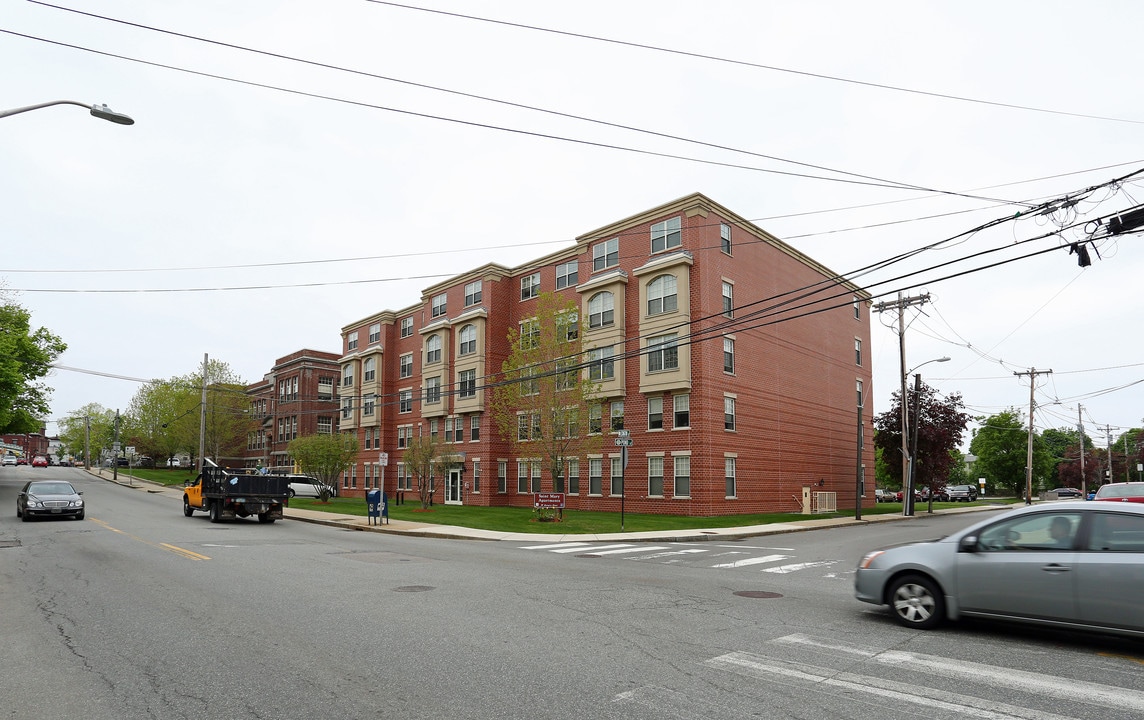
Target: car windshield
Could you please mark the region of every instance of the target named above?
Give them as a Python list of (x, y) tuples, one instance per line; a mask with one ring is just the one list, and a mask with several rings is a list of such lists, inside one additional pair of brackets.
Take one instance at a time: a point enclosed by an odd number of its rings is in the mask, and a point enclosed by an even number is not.
[(45, 495), (59, 495), (76, 494), (74, 489), (69, 483), (63, 482), (43, 482), (31, 484), (28, 491), (30, 494)]

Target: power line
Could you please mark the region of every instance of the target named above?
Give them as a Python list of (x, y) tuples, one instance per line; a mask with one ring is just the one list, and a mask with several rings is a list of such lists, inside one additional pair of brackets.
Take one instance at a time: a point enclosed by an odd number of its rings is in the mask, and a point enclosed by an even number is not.
[(1062, 111), (915, 89), (769, 65), (658, 46), (591, 35), (440, 10), (381, 0), (366, 0), (376, 4), (488, 23), (600, 42), (736, 65), (774, 71), (825, 80), (944, 99), (1033, 112), (1114, 122), (1144, 124), (1144, 120), (1137, 120)]

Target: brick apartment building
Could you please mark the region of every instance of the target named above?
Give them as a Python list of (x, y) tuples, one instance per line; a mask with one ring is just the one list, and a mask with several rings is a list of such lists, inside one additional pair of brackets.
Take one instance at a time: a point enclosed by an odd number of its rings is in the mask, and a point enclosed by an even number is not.
[(277, 471), (290, 471), (293, 467), (286, 450), (289, 442), (299, 436), (338, 432), (338, 402), (335, 391), (341, 370), (339, 354), (307, 349), (303, 349), (278, 359), (261, 381), (250, 384), (245, 389), (253, 416), (260, 418), (260, 427), (248, 435), (243, 462), (246, 468), (264, 467)]
[[(428, 433), (446, 441), (464, 461), (435, 480), (434, 502), (531, 507), (535, 490), (553, 491), (552, 478), (522, 457), (496, 431), (481, 380), (498, 371), (509, 352), (508, 331), (534, 315), (538, 292), (550, 291), (577, 302), (585, 351), (595, 359), (614, 358), (593, 412), (604, 428), (624, 427), (632, 439), (626, 473), (615, 444), (605, 437), (601, 452), (570, 463), (566, 484), (567, 508), (620, 511), (618, 476), (623, 475), (627, 511), (702, 516), (800, 510), (803, 488), (836, 493), (838, 507), (853, 507), (858, 476), (874, 466), (872, 417), (861, 408), (871, 391), (869, 297), (815, 261), (703, 195), (693, 194), (579, 236), (575, 245), (513, 269), (491, 263), (427, 288), (418, 303), (397, 311), (384, 310), (343, 327), (338, 388), (340, 430), (356, 433), (362, 448), (358, 464), (342, 478), (342, 495), (362, 495), (369, 488), (411, 492), (415, 484), (401, 461), (408, 439)], [(450, 392), (475, 381), (477, 392)]]

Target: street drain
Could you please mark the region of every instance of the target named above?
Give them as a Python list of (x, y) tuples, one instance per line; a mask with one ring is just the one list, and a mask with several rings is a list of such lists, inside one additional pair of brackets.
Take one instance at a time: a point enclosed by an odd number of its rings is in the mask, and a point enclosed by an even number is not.
[(762, 599), (771, 599), (784, 597), (781, 594), (767, 591), (737, 591), (732, 594), (737, 596), (749, 598)]
[(432, 586), (414, 585), (412, 586), (402, 586), (394, 588), (394, 592), (424, 592), (436, 589)]

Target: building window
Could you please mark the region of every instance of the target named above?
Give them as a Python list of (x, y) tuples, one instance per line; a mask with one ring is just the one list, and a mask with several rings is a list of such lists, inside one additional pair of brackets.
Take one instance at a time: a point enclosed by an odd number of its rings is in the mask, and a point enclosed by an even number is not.
[(473, 459), (472, 488), (474, 493), (481, 493), (480, 484), (480, 459)]
[(321, 416), (317, 418), (317, 434), (332, 434), (333, 430), (333, 418), (326, 416)]
[(429, 420), (429, 436), (432, 441), (436, 441), (439, 436), (439, 423), (437, 417)]
[(381, 327), (380, 323), (370, 325), (369, 330), (368, 342), (372, 345), (380, 342), (380, 331)]
[(570, 342), (575, 340), (579, 337), (578, 326), (578, 313), (574, 311), (568, 312), (560, 313), (556, 319), (557, 327), (557, 338), (559, 342)]
[(591, 404), (588, 409), (588, 414), (589, 434), (600, 434), (602, 431), (602, 405), (598, 404)]
[(530, 463), (531, 471), (531, 492), (535, 494), (541, 492), (541, 462), (535, 460)]
[(663, 430), (663, 400), (662, 396), (656, 396), (647, 398), (648, 406), (648, 430)]
[(497, 492), (503, 494), (507, 492), (507, 461), (498, 461)]
[(521, 397), (533, 396), (539, 394), (540, 390), (540, 381), (539, 376), (541, 372), (539, 366), (525, 367), (520, 369), (521, 379), (519, 385), (519, 389)]
[(589, 311), (589, 328), (592, 329), (613, 325), (614, 321), (614, 295), (610, 292), (605, 291), (594, 294), (590, 299), (588, 307)]
[[(400, 449), (407, 447), (407, 426), (399, 426), (397, 429), (397, 448)], [(411, 426), (409, 429), (411, 431)]]
[(654, 253), (680, 246), (681, 242), (681, 217), (675, 217), (663, 222), (652, 225), (651, 230), (651, 251)]
[(677, 281), (675, 275), (662, 275), (651, 281), (647, 287), (647, 315), (651, 316), (675, 311), (677, 307)]
[(476, 396), (476, 370), (464, 370), (459, 373), (459, 398), (471, 398)]
[(412, 412), (412, 389), (399, 390), (399, 413), (408, 413)]
[(455, 430), (453, 438), (453, 442), (458, 443), (464, 442), (464, 417), (455, 417)]
[(674, 480), (673, 497), (690, 497), (690, 456), (673, 456), (674, 472)]
[(857, 403), (857, 407), (864, 407), (863, 386), (862, 380), (856, 380)]
[(440, 362), (442, 358), (442, 340), (440, 335), (435, 334), (428, 337), (426, 344), (426, 364), (431, 364)]
[(444, 443), (453, 443), (454, 422), (454, 418), (450, 417), (446, 417), (444, 425)]
[(375, 358), (366, 358), (363, 363), (363, 382), (370, 382), (375, 380), (376, 374), (375, 368), (376, 366), (376, 362)]
[(401, 318), (400, 325), (400, 338), (410, 337), (413, 333), (413, 321), (412, 317)]
[(722, 299), (723, 315), (728, 318), (734, 318), (733, 284), (724, 280), (722, 283)]
[(588, 354), (589, 360), (589, 380), (596, 382), (614, 379), (614, 346), (591, 349)]
[(446, 315), (447, 309), (447, 293), (441, 293), (441, 294), (434, 296), (431, 301), (431, 317), (435, 318)]
[(375, 402), (375, 395), (367, 395), (363, 400), (363, 416), (372, 416), (374, 412)]
[(574, 286), (578, 283), (578, 260), (574, 260), (556, 265), (556, 289), (561, 289)]
[(328, 401), (333, 399), (333, 387), (335, 383), (334, 378), (326, 376), (319, 378), (317, 391), (318, 395), (318, 400), (324, 400)]
[(521, 301), (535, 298), (539, 295), (540, 287), (540, 273), (536, 272), (521, 278)]
[(536, 318), (520, 322), (520, 348), (526, 350), (535, 349), (539, 346), (540, 338), (540, 331), (539, 322)]
[(853, 300), (854, 318), (860, 320), (861, 318), (861, 301), (859, 297), (855, 296)]
[(464, 289), (465, 297), (464, 303), (466, 307), (476, 305), (482, 301), (482, 281), (478, 280), (473, 282), (466, 284)]
[(730, 338), (723, 338), (723, 368), (726, 373), (735, 373), (734, 339)]
[(856, 338), (854, 342), (855, 352), (856, 365), (861, 367), (862, 363), (862, 343), (861, 339)]
[(359, 333), (355, 331), (354, 333), (347, 336), (347, 347), (348, 351), (352, 351), (357, 349), (359, 341)]
[(342, 383), (343, 387), (348, 387), (353, 385), (353, 377), (354, 373), (352, 364), (348, 364), (342, 368)]
[(618, 238), (614, 238), (597, 244), (593, 247), (593, 272), (597, 272), (618, 265)]
[(479, 441), (480, 437), (480, 414), (478, 413), (470, 416), (470, 441)]
[(690, 427), (689, 396), (688, 394), (673, 396), (673, 407), (674, 411), (673, 428), (685, 428)]
[[(351, 419), (353, 406), (353, 397), (345, 397), (342, 401), (342, 419)], [(283, 432), (280, 427), (279, 434), (279, 441), (283, 441)]]
[(528, 494), (529, 466), (529, 462), (517, 460), (518, 470), (517, 494)]
[(441, 380), (439, 376), (435, 377), (427, 378), (425, 382), (425, 404), (435, 404), (440, 402), (441, 398)]
[(675, 334), (656, 336), (648, 339), (648, 372), (654, 372), (678, 369), (678, 358), (677, 337)]
[(736, 400), (734, 397), (724, 396), (724, 428), (728, 431), (734, 431), (736, 428), (736, 415), (735, 406)]
[(407, 378), (413, 376), (413, 357), (412, 352), (399, 357), (399, 378)]
[(614, 432), (624, 429), (624, 401), (613, 401), (610, 406), (610, 428)]
[(461, 328), (459, 335), (459, 351), (461, 356), (476, 353), (476, 327), (470, 323)]
[(364, 434), (364, 449), (372, 449), (372, 432), (373, 428), (366, 428)]
[(567, 467), (566, 476), (569, 494), (578, 495), (580, 482), (579, 473), (579, 458), (571, 458), (567, 460)]
[(612, 457), (610, 465), (610, 494), (614, 496), (619, 496), (623, 494), (623, 466), (621, 457)]
[(736, 497), (736, 458), (732, 457), (725, 457), (725, 494), (727, 498), (731, 498)]
[(721, 248), (724, 253), (731, 254), (732, 250), (731, 233), (731, 225), (724, 223), (720, 223), (720, 230)]
[(664, 458), (658, 457), (648, 457), (648, 495), (651, 497), (663, 497), (663, 478)]
[(589, 495), (602, 495), (602, 458), (589, 458)]

